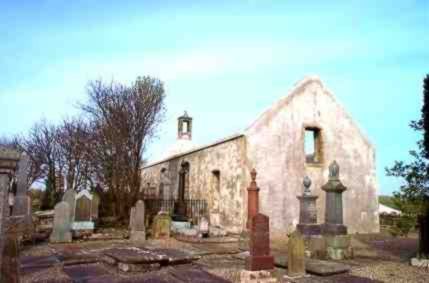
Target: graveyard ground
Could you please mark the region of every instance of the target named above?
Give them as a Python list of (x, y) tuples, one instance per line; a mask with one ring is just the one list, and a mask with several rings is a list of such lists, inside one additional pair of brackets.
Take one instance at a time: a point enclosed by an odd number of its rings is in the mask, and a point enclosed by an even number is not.
[[(193, 242), (178, 240), (171, 238), (167, 240), (149, 240), (140, 244), (123, 240), (75, 241), (69, 244), (54, 244), (42, 243), (24, 246), (20, 254), (20, 272), (21, 282), (229, 282), (240, 282), (240, 273), (244, 268), (244, 262), (242, 254), (238, 247), (238, 237), (228, 237), (216, 242), (209, 241)], [(340, 262), (350, 266), (350, 272), (331, 276), (319, 276), (312, 274), (305, 278), (297, 279), (296, 282), (427, 282), (429, 275), (429, 270), (410, 266), (409, 261), (417, 249), (417, 242), (416, 235), (411, 235), (407, 238), (394, 238), (385, 233), (369, 235), (357, 235), (353, 236), (354, 259), (344, 260)], [(130, 269), (137, 268), (133, 261), (137, 262), (142, 251), (165, 254), (169, 255), (169, 263), (159, 269), (155, 268), (151, 271), (122, 272), (118, 270), (118, 262), (122, 260), (131, 264), (125, 265), (121, 269)], [(273, 239), (271, 244), (272, 252), (278, 263), (287, 253), (286, 239)], [(288, 271), (279, 265), (273, 273), (282, 282), (289, 282), (282, 278)]]

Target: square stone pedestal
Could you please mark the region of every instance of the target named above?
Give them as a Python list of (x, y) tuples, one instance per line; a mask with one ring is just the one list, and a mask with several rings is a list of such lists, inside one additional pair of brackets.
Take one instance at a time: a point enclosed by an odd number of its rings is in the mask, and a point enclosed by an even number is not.
[(321, 230), (322, 234), (329, 235), (347, 235), (347, 228), (346, 226), (341, 224), (336, 224), (326, 223), (321, 225)]
[(274, 257), (272, 256), (248, 256), (245, 263), (246, 265), (246, 270), (252, 271), (267, 270), (272, 270), (274, 266)]
[(305, 236), (320, 235), (321, 233), (321, 226), (318, 224), (297, 224), (297, 229), (301, 234)]
[(130, 241), (137, 242), (144, 242), (146, 239), (146, 231), (133, 231), (133, 229), (130, 233)]
[(304, 239), (306, 256), (312, 258), (321, 259), (325, 259), (326, 257), (326, 241), (324, 236), (320, 235), (313, 235), (311, 236), (305, 236)]
[(273, 283), (278, 282), (278, 280), (272, 276), (270, 272), (266, 271), (253, 271), (243, 270), (240, 275), (240, 282), (243, 283)]
[(351, 236), (349, 235), (337, 235), (333, 236), (325, 236), (326, 242), (326, 248), (327, 258), (329, 259), (336, 260), (340, 260), (349, 258), (353, 258), (353, 250), (351, 244)]

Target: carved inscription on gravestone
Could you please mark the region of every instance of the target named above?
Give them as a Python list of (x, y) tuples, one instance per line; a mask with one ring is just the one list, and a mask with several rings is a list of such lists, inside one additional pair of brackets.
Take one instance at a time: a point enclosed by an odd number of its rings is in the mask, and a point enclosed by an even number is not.
[(75, 221), (90, 221), (91, 219), (91, 200), (85, 195), (83, 195), (83, 196), (76, 200), (76, 206), (75, 217)]
[(253, 217), (251, 225), (250, 253), (252, 255), (256, 256), (260, 256), (269, 255), (270, 251), (269, 240), (269, 218), (262, 214), (258, 214)]

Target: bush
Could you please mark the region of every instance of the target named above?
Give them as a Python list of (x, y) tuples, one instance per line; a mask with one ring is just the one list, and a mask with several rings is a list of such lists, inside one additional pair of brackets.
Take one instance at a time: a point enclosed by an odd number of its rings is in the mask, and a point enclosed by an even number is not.
[(416, 219), (414, 217), (407, 215), (401, 215), (390, 229), (389, 231), (390, 233), (393, 237), (402, 236), (407, 237), (412, 228), (414, 227), (416, 223)]

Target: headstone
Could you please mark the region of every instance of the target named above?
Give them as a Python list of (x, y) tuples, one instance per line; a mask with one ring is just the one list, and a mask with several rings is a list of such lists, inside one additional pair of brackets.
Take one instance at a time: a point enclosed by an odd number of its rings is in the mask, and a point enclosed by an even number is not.
[(304, 261), (305, 256), (304, 251), (305, 251), (304, 240), (300, 232), (295, 230), (289, 237), (288, 246), (288, 277), (300, 277), (305, 275), (305, 259)]
[(76, 191), (72, 189), (67, 189), (63, 196), (62, 200), (68, 203), (70, 208), (70, 223), (73, 223), (75, 214), (76, 202)]
[(160, 212), (154, 217), (153, 224), (152, 232), (153, 234), (153, 238), (158, 239), (162, 239), (169, 238), (170, 236), (171, 222), (171, 218), (168, 213), (164, 212)]
[(134, 226), (135, 212), (135, 207), (132, 207), (130, 210), (130, 216), (129, 225), (129, 229), (132, 230)]
[(209, 236), (209, 223), (206, 217), (201, 217), (199, 224), (198, 230), (199, 234), (200, 237), (205, 238)]
[[(17, 151), (9, 149), (4, 147), (0, 147), (0, 267), (3, 266), (3, 262), (2, 258), (3, 252), (4, 247), (5, 231), (7, 224), (7, 216), (9, 212), (9, 209), (7, 201), (7, 197), (10, 184), (10, 175), (14, 173), (19, 159), (19, 154)], [(5, 281), (1, 271), (0, 273), (0, 282)]]
[(299, 223), (297, 226), (297, 230), (301, 232), (302, 234), (307, 236), (316, 235), (320, 235), (321, 231), (320, 225), (317, 224), (317, 214), (316, 201), (318, 197), (311, 194), (310, 185), (311, 187), (311, 182), (310, 177), (306, 176), (303, 182), (304, 188), (303, 195), (297, 197), (300, 202), (300, 208)]
[(269, 222), (269, 218), (262, 214), (258, 213), (252, 218), (251, 222), (249, 250), (250, 254), (246, 259), (246, 269), (252, 271), (266, 270), (270, 270), (274, 268), (274, 258), (270, 254)]
[(71, 223), (69, 222), (70, 218), (70, 208), (68, 203), (62, 201), (55, 206), (55, 210), (53, 230), (50, 237), (50, 243), (66, 243), (72, 241), (72, 237), (70, 227), (71, 229)]
[(75, 236), (80, 236), (83, 234), (91, 234), (94, 228), (94, 223), (92, 220), (92, 201), (93, 197), (88, 190), (81, 190), (76, 196), (76, 200), (74, 220), (72, 223), (72, 229)]
[(134, 219), (132, 223), (130, 238), (131, 241), (145, 241), (146, 239), (145, 218), (145, 206), (144, 201), (140, 200), (136, 202), (136, 204), (134, 212)]
[(30, 160), (27, 154), (22, 154), (20, 160), (18, 164), (17, 179), (17, 188), (15, 198), (15, 202), (13, 210), (13, 215), (16, 216), (23, 216), (23, 217), (27, 216), (28, 209), (27, 208), (27, 191), (28, 187), (27, 183), (28, 173), (28, 168), (30, 165)]
[(343, 210), (342, 193), (347, 189), (341, 182), (339, 178), (339, 167), (336, 161), (333, 161), (329, 167), (329, 178), (328, 183), (321, 187), (326, 193), (325, 223), (322, 226), (322, 230), (323, 234), (336, 235), (342, 235), (347, 234), (347, 227), (343, 223)]

